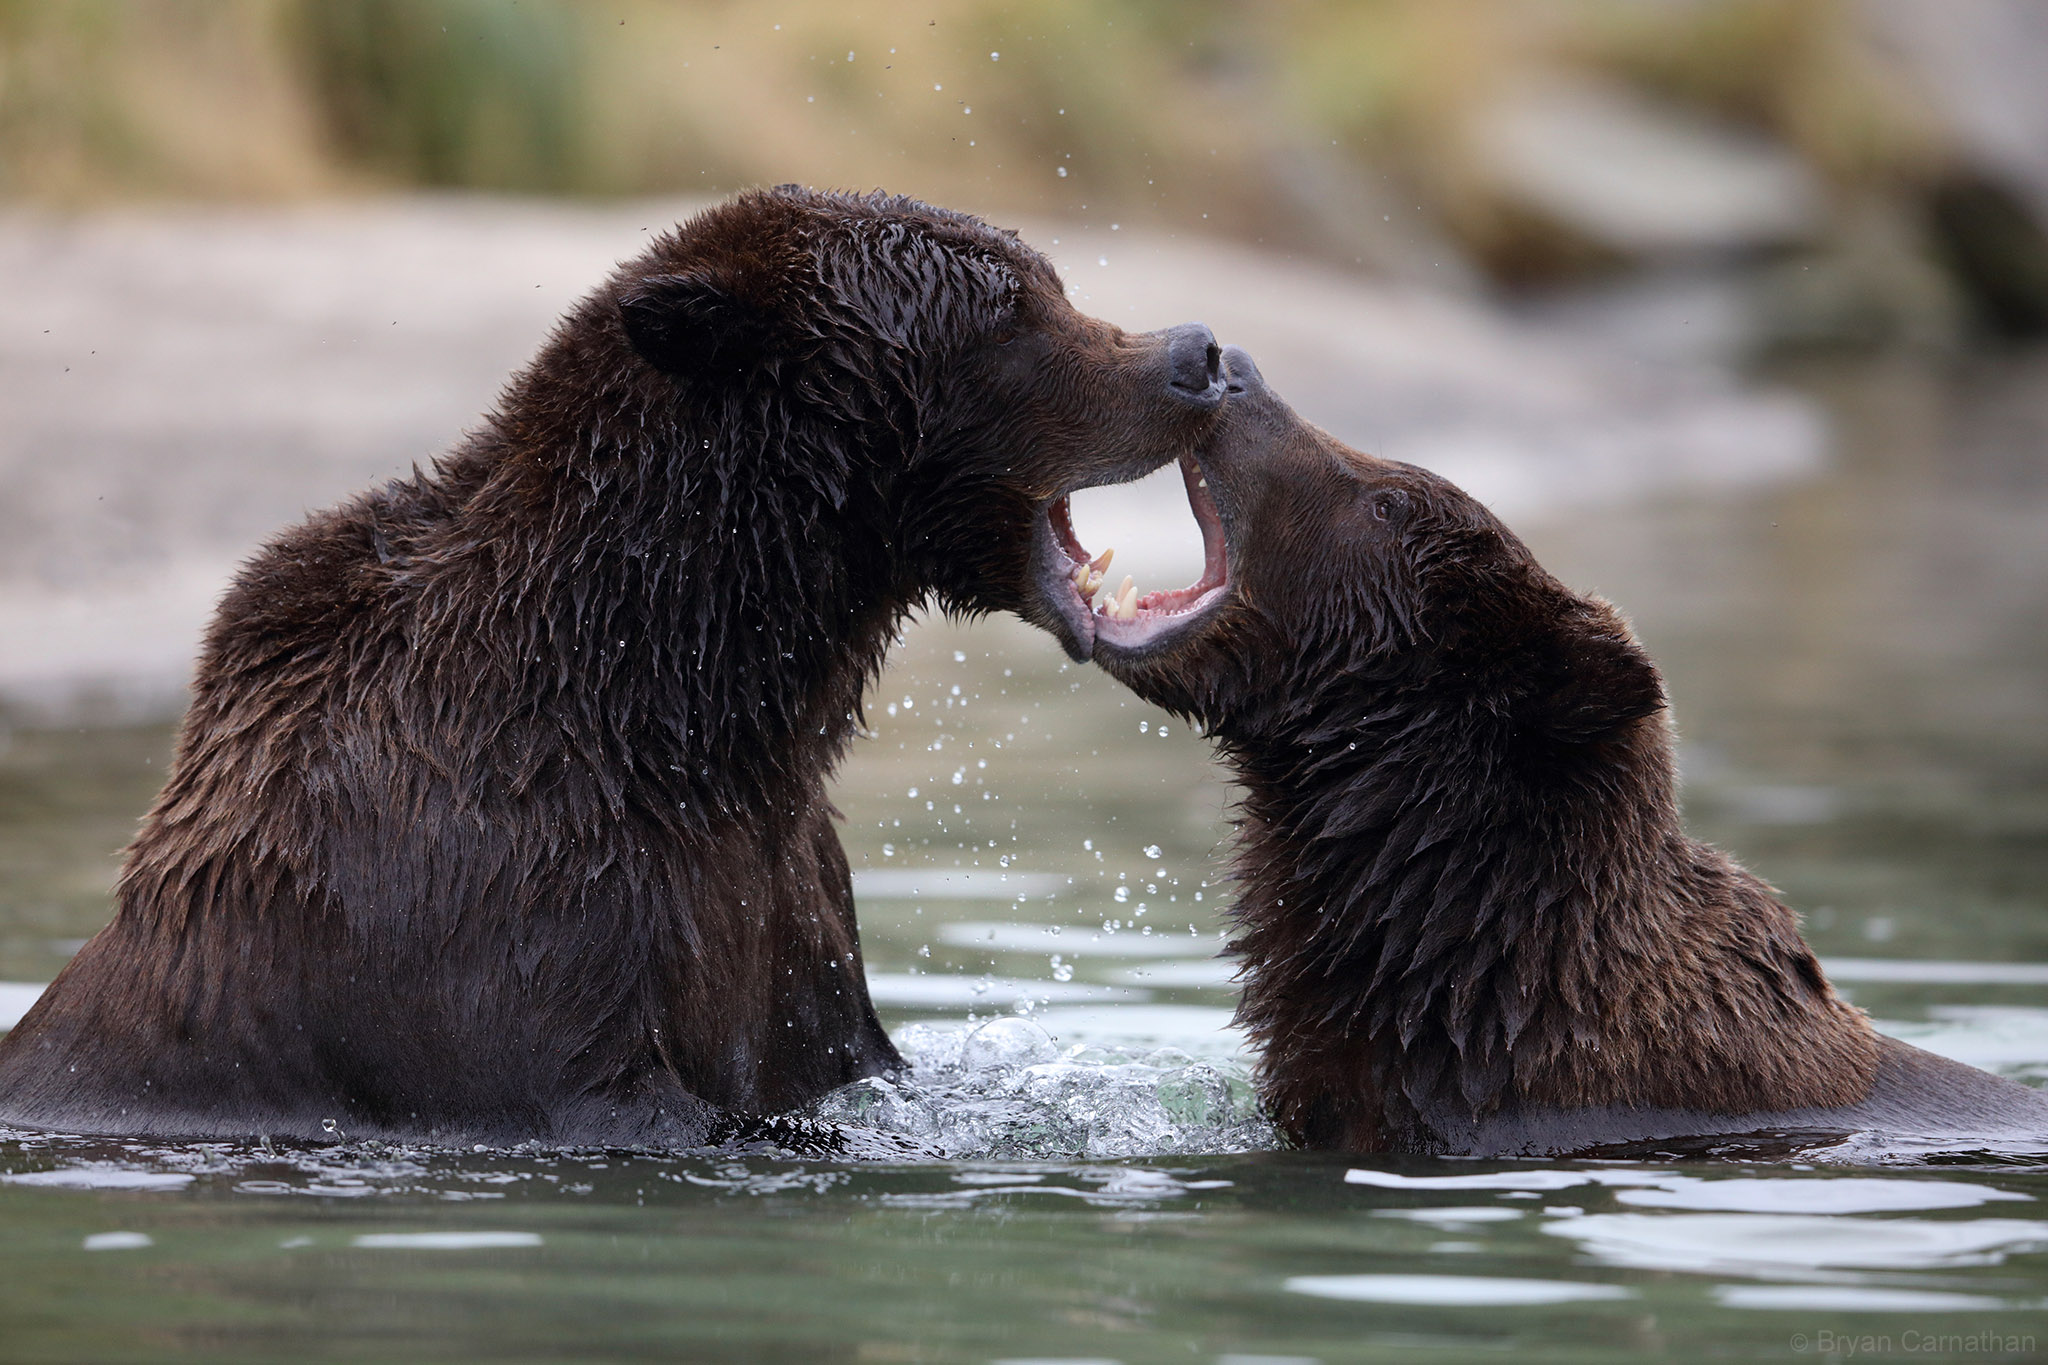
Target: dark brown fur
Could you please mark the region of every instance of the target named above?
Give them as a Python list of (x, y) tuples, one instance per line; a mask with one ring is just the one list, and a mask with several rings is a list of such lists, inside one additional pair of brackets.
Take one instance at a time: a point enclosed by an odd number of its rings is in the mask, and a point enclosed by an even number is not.
[(1234, 396), (1199, 461), (1226, 531), (1232, 589), (1219, 608), (1139, 655), (1097, 647), (1096, 658), (1140, 693), (1205, 725), (1244, 786), (1233, 952), (1243, 961), (1240, 1018), (1261, 1050), (1261, 1089), (1278, 1122), (1303, 1144), (1363, 1151), (1563, 1152), (1626, 1141), (1774, 1129), (2048, 1137), (2048, 1097), (1882, 1038), (1828, 986), (1791, 913), (1762, 881), (1681, 830), (1662, 680), (1614, 609), (1565, 589), (1487, 510), (1437, 476), (1356, 453), (1294, 417), (1240, 352), (1226, 352)]
[(1174, 369), (1208, 337), (1126, 334), (1074, 312), (1047, 262), (1006, 232), (907, 200), (784, 190), (744, 195), (667, 235), (571, 312), (482, 427), (437, 465), (286, 530), (241, 571), (208, 632), (173, 772), (125, 859), (114, 916), (0, 1046), (0, 1122), (96, 1133), (695, 1144), (729, 1130), (728, 1116), (778, 1113), (898, 1061), (865, 992), (849, 879), (823, 784), (857, 724), (862, 690), (907, 612), (929, 599), (962, 612), (1020, 608), (1033, 510), (1072, 486), (1135, 476), (1180, 453), (1209, 420), (1217, 399)]

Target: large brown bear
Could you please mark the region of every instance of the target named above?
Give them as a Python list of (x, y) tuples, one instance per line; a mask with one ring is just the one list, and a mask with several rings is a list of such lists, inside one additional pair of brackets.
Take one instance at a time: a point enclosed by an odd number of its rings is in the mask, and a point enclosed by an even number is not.
[(435, 467), (311, 518), (270, 543), (237, 577), (208, 632), (171, 777), (125, 858), (115, 915), (0, 1046), (0, 1122), (89, 1133), (693, 1145), (733, 1132), (732, 1116), (779, 1113), (898, 1062), (865, 990), (849, 881), (824, 782), (857, 724), (861, 695), (907, 611), (931, 599), (956, 612), (1033, 608), (1022, 586), (1054, 559), (1069, 490), (1142, 475), (1190, 447), (1221, 402), (1216, 345), (1198, 324), (1137, 336), (1077, 314), (1048, 263), (1006, 231), (907, 200), (782, 190), (743, 195), (671, 232), (573, 310), (481, 428)]
[(1760, 880), (1681, 830), (1662, 680), (1613, 608), (1566, 590), (1486, 509), (1435, 475), (1354, 452), (1295, 417), (1236, 349), (1228, 350), (1226, 414), (1184, 467), (1210, 552), (1202, 581), (1091, 617), (1092, 657), (1142, 695), (1206, 726), (1244, 787), (1234, 954), (1242, 961), (1240, 1019), (1261, 1051), (1261, 1092), (1279, 1124), (1304, 1145), (1355, 1150), (1537, 1156), (1659, 1140), (1766, 1133), (1797, 1143), (1860, 1131), (1965, 1144), (1986, 1139), (2048, 1147), (2048, 1095), (1884, 1038), (1833, 992), (1787, 910)]

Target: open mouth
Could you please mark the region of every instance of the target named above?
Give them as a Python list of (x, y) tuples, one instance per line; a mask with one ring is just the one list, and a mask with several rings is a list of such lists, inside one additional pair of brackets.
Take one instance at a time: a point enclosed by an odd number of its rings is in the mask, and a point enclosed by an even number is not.
[(1112, 580), (1113, 547), (1093, 554), (1079, 542), (1074, 530), (1069, 496), (1061, 495), (1046, 506), (1046, 523), (1051, 542), (1040, 571), (1040, 587), (1067, 628), (1069, 651), (1082, 660), (1090, 657), (1096, 644), (1106, 644), (1123, 653), (1155, 648), (1222, 600), (1228, 585), (1228, 562), (1222, 523), (1202, 470), (1191, 455), (1179, 459), (1192, 513), (1203, 537), (1204, 565), (1200, 579), (1186, 587), (1142, 593), (1131, 575)]

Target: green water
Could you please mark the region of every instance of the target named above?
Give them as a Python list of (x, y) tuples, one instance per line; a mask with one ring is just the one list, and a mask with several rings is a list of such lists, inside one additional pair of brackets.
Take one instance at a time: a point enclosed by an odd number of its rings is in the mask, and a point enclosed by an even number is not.
[[(1071, 1056), (1048, 1121), (1103, 1107), (1090, 1133), (1129, 1155), (869, 1166), (778, 1160), (427, 1152), (353, 1146), (291, 1152), (26, 1139), (0, 1145), (0, 1360), (1272, 1360), (2036, 1359), (2048, 1334), (2048, 1161), (1804, 1168), (1729, 1158), (1621, 1166), (1357, 1160), (1273, 1151), (1148, 1155), (1111, 1082), (1190, 1060), (1240, 1086), (1245, 1062), (1221, 1026), (1232, 997), (1213, 964), (1228, 791), (1197, 737), (1020, 627), (993, 622), (914, 629), (870, 705), (875, 736), (859, 746), (839, 788), (870, 969), (891, 1026), (948, 1025), (1027, 1009)], [(2048, 1081), (2048, 973), (2048, 872), (2048, 406), (2038, 361), (1955, 374), (1871, 367), (1801, 376), (1839, 415), (1837, 464), (1814, 480), (1659, 505), (1563, 511), (1521, 527), (1551, 569), (1622, 604), (1667, 671), (1682, 734), (1689, 821), (1784, 889), (1847, 992), (1895, 1033), (2011, 1075)], [(104, 919), (115, 851), (160, 781), (171, 732), (165, 725), (9, 732), (0, 750), (0, 981), (44, 982)]]

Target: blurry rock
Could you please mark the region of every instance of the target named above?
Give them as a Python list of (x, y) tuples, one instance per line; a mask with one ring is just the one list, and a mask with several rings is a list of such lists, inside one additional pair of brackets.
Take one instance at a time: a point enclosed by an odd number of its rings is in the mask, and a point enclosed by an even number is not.
[(1283, 202), (1292, 231), (1327, 257), (1352, 263), (1387, 278), (1463, 294), (1477, 294), (1484, 281), (1462, 249), (1353, 161), (1297, 138), (1274, 143), (1263, 160), (1262, 170)]
[(1909, 75), (1944, 127), (1954, 169), (1930, 187), (1926, 229), (1934, 249), (1971, 301), (1978, 322), (1997, 334), (2021, 337), (2048, 333), (2048, 142), (2048, 7), (2035, 0), (1948, 0), (1936, 6), (1919, 0), (1865, 0), (1861, 11), (1873, 36)]
[(1752, 275), (1717, 263), (1678, 262), (1655, 264), (1526, 298), (1517, 309), (1522, 317), (1633, 358), (1676, 369), (1703, 366), (1732, 366), (1746, 361), (1758, 347), (1760, 332)]
[(1861, 8), (1874, 38), (1914, 77), (1919, 93), (1933, 105), (1955, 147), (1958, 158), (1985, 177), (2014, 188), (2037, 215), (2048, 216), (2048, 88), (2042, 76), (2048, 69), (2048, 5), (2032, 0), (1863, 0)]
[(2048, 238), (2032, 205), (2007, 187), (1979, 175), (1957, 174), (1935, 186), (1928, 197), (1929, 227), (1933, 245), (1971, 300), (1980, 321), (1995, 333), (2016, 338), (2048, 334)]
[(1779, 262), (1764, 271), (1755, 288), (1757, 339), (1762, 348), (1836, 347), (1879, 349), (1904, 346), (1944, 349), (1956, 346), (1962, 332), (1962, 301), (1948, 275), (1927, 255), (1913, 223), (1896, 203), (1873, 199), (1843, 215), (1836, 232), (1823, 249)]
[(1513, 85), (1478, 116), (1473, 135), (1484, 169), (1502, 194), (1607, 250), (1629, 256), (1729, 253), (1810, 239), (1821, 227), (1824, 207), (1818, 185), (1801, 160), (1775, 143), (1621, 88), (1587, 80), (1550, 79)]

